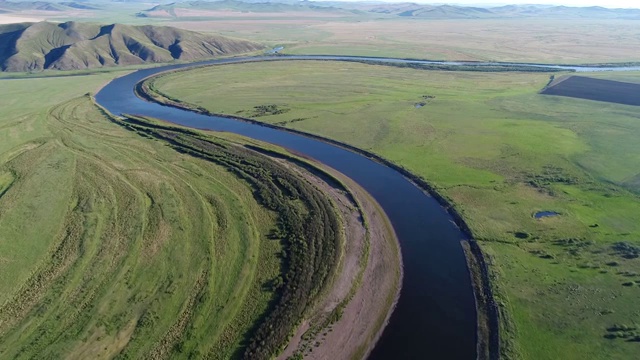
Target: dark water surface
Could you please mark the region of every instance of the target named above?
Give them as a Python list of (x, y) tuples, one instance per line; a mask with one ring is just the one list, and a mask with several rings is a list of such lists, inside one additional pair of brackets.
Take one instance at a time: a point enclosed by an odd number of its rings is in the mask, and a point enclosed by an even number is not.
[[(328, 56), (279, 56), (214, 60), (195, 64), (183, 64), (140, 70), (111, 82), (96, 95), (97, 102), (115, 115), (124, 113), (148, 116), (195, 128), (232, 132), (285, 147), (313, 158), (341, 172), (356, 181), (378, 201), (390, 219), (399, 238), (403, 257), (404, 275), (400, 299), (387, 327), (369, 359), (474, 359), (476, 355), (476, 309), (470, 280), (460, 241), (466, 237), (453, 223), (452, 218), (437, 202), (396, 171), (363, 156), (334, 145), (293, 133), (221, 117), (207, 116), (143, 101), (134, 95), (133, 88), (142, 79), (163, 71), (198, 65), (233, 63), (245, 61), (300, 60), (350, 60), (354, 57)], [(434, 63), (426, 61), (374, 58), (356, 58), (373, 61)], [(464, 64), (449, 62), (449, 65)]]
[(546, 217), (551, 217), (560, 215), (559, 213), (551, 211), (542, 211), (535, 213), (534, 216), (537, 220), (538, 219)]

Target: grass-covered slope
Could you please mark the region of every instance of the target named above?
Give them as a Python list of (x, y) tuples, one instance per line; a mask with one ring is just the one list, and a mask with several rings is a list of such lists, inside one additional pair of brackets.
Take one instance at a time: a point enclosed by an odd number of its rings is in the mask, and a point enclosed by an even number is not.
[(105, 25), (90, 23), (67, 22), (59, 24), (46, 22), (5, 25), (0, 26), (0, 68), (4, 71), (36, 71), (46, 69), (68, 70), (120, 65), (133, 65), (154, 62), (168, 62), (174, 60), (194, 60), (250, 52), (260, 49), (261, 45), (252, 42), (213, 35), (207, 35), (169, 27), (151, 26), (133, 26), (117, 24)]
[[(144, 119), (114, 120), (102, 112), (82, 91), (94, 89), (115, 73), (88, 76), (3, 81), (0, 90), (0, 243), (0, 358), (177, 358), (266, 358), (281, 349), (299, 321), (334, 273), (341, 239), (340, 217), (325, 194), (276, 161), (243, 146), (245, 140), (238, 137), (223, 138), (167, 126)], [(41, 96), (39, 103), (23, 100)]]
[[(636, 305), (640, 290), (640, 167), (639, 148), (640, 124), (636, 107), (541, 95), (537, 93), (549, 82), (549, 75), (521, 73), (479, 73), (424, 71), (340, 62), (288, 62), (208, 67), (162, 76), (149, 83), (149, 88), (209, 111), (246, 117), (328, 137), (377, 153), (424, 178), (455, 205), (488, 255), (492, 278), (503, 314), (502, 333), (504, 358), (549, 359), (631, 359), (640, 352), (640, 316)], [(536, 219), (533, 215), (539, 211), (556, 211), (558, 216)], [(620, 79), (640, 76), (627, 73), (610, 75)]]

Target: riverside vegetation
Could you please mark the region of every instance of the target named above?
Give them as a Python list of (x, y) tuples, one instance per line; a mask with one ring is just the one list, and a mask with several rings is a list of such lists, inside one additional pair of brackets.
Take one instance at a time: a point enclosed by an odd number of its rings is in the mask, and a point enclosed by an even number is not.
[[(136, 358), (146, 354), (156, 358), (270, 358), (282, 350), (297, 326), (327, 290), (341, 265), (344, 244), (343, 221), (331, 198), (297, 172), (282, 164), (282, 159), (303, 163), (277, 148), (235, 136), (194, 131), (138, 117), (113, 118), (92, 102), (91, 96), (82, 93), (94, 89), (120, 73), (116, 72), (83, 76), (37, 79), (3, 80), (0, 101), (2, 127), (0, 151), (0, 357)], [(36, 104), (21, 101), (26, 95), (44, 99)], [(279, 154), (277, 162), (267, 154)]]
[[(640, 292), (640, 261), (636, 255), (640, 244), (640, 181), (637, 137), (640, 133), (637, 107), (548, 96), (537, 94), (549, 81), (549, 74), (515, 73), (483, 73), (424, 71), (344, 62), (289, 61), (206, 67), (154, 77), (144, 85), (159, 98), (182, 102), (186, 107), (249, 118), (331, 138), (383, 156), (424, 178), (462, 214), (489, 260), (492, 281), (501, 312), (502, 352), (506, 358), (554, 359), (560, 354), (567, 359), (598, 358), (632, 358), (639, 350), (636, 331), (640, 316), (634, 304)], [(637, 83), (638, 73), (589, 75), (600, 78), (609, 76)], [(538, 211), (553, 211), (560, 215), (535, 219)], [(260, 108), (285, 110), (255, 115)]]

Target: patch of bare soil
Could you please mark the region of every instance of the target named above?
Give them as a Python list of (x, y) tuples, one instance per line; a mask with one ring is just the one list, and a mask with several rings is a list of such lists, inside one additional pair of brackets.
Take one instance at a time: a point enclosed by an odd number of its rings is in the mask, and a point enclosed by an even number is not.
[(545, 88), (541, 93), (545, 95), (552, 95), (576, 98), (636, 106), (640, 106), (640, 84), (609, 80), (593, 78), (581, 76), (570, 76)]
[(5, 24), (19, 23), (26, 22), (38, 22), (43, 20), (42, 18), (30, 17), (18, 15), (6, 14), (0, 14), (0, 25)]
[[(340, 359), (363, 358), (371, 351), (387, 322), (399, 295), (402, 273), (399, 247), (397, 239), (387, 217), (372, 197), (358, 185), (340, 173), (325, 167), (320, 167), (342, 182), (348, 188), (348, 192), (309, 172), (290, 164), (297, 171), (321, 190), (332, 198), (342, 216), (344, 223), (345, 242), (340, 267), (330, 287), (311, 313), (299, 327), (287, 347), (277, 359), (286, 359), (296, 354), (304, 355), (304, 359)], [(336, 313), (342, 307), (342, 314), (338, 320), (331, 324), (331, 319), (336, 317)]]

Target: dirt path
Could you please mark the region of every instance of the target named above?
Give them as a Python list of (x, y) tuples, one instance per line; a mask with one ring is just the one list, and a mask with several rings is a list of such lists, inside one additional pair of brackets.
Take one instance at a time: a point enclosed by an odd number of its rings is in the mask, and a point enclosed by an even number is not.
[[(358, 359), (366, 357), (379, 337), (392, 311), (399, 294), (402, 275), (400, 253), (397, 239), (387, 218), (373, 198), (359, 186), (343, 175), (333, 170), (318, 164), (314, 164), (341, 181), (348, 188), (349, 192), (335, 187), (323, 179), (290, 163), (290, 167), (296, 170), (317, 187), (333, 199), (344, 220), (345, 242), (339, 270), (327, 291), (312, 313), (299, 327), (285, 350), (277, 359), (286, 359), (296, 354), (303, 354), (305, 359)], [(329, 318), (342, 306), (342, 315), (338, 321), (331, 324)]]

